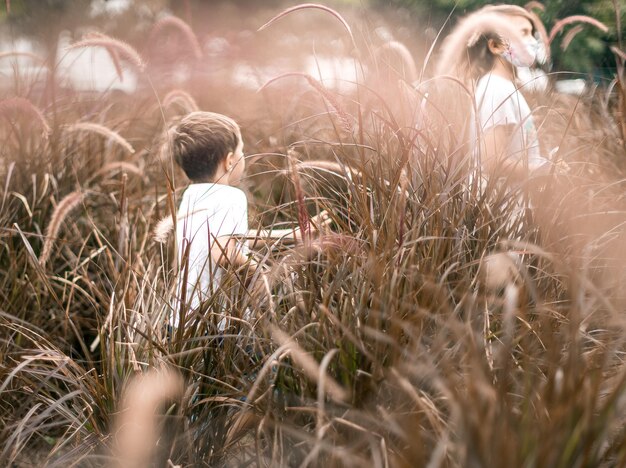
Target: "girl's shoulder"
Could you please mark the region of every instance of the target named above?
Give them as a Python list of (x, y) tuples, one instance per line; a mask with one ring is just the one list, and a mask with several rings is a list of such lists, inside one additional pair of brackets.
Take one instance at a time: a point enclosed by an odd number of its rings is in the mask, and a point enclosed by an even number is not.
[(503, 100), (512, 96), (518, 92), (518, 91), (513, 82), (496, 74), (489, 73), (484, 75), (477, 81), (475, 89), (475, 94), (477, 98), (481, 98), (487, 96), (499, 97)]

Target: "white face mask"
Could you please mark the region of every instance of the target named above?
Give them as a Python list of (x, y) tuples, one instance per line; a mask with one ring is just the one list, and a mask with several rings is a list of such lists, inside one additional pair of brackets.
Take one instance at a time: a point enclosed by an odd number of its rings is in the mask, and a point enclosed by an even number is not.
[(501, 55), (504, 58), (516, 67), (528, 67), (532, 66), (536, 59), (539, 46), (538, 42), (535, 38), (531, 38), (524, 41), (525, 51), (518, 51), (516, 46), (513, 44), (509, 44), (506, 51)]
[(546, 49), (546, 44), (542, 41), (544, 40), (537, 40), (536, 61), (540, 64), (546, 64), (548, 56)]

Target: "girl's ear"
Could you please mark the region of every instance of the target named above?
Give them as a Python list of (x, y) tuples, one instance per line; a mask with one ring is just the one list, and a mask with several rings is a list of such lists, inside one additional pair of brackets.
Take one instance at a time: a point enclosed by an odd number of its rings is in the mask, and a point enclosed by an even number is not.
[(495, 39), (491, 38), (488, 41), (488, 47), (490, 52), (495, 55), (501, 55), (506, 49), (506, 47), (503, 41), (496, 41)]

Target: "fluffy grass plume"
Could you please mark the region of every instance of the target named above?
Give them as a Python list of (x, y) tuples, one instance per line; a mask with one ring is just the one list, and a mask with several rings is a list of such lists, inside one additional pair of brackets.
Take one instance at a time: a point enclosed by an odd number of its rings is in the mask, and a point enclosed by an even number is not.
[(9, 51), (5, 52), (0, 52), (0, 60), (10, 58), (16, 58), (23, 57), (28, 58), (42, 65), (46, 63), (45, 59), (36, 54), (28, 52), (16, 51)]
[(350, 26), (343, 16), (333, 9), (325, 5), (312, 3), (303, 3), (287, 9), (278, 14), (259, 27), (258, 31), (261, 31), (267, 28), (276, 21), (293, 12), (308, 9), (319, 9), (330, 14), (340, 21), (342, 25), (350, 37), (353, 44), (356, 45), (356, 43)]
[[(145, 64), (140, 54), (130, 45), (125, 42), (100, 33), (88, 35), (81, 40), (74, 43), (68, 46), (68, 49), (78, 49), (90, 47), (103, 47), (111, 54), (112, 51), (120, 57), (130, 62), (141, 71), (145, 69)], [(116, 65), (117, 70), (118, 65)]]
[(573, 15), (556, 22), (550, 31), (548, 41), (550, 44), (558, 34), (567, 26), (574, 23), (584, 23), (589, 24), (604, 32), (608, 32), (608, 28), (605, 24), (598, 20), (594, 18), (584, 15)]
[(34, 121), (38, 123), (42, 130), (43, 135), (46, 136), (50, 133), (50, 127), (41, 110), (37, 107), (28, 99), (21, 97), (10, 97), (0, 101), (0, 116), (8, 119), (16, 112), (24, 114), (26, 116), (30, 116)]
[(584, 26), (580, 24), (579, 24), (570, 29), (564, 36), (561, 43), (561, 48), (563, 51), (567, 50), (567, 49), (577, 34), (584, 30)]
[(176, 424), (176, 421), (166, 422), (167, 418), (173, 419), (173, 415), (167, 416), (162, 412), (167, 411), (172, 405), (180, 405), (184, 392), (184, 381), (180, 373), (170, 368), (152, 370), (135, 376), (128, 382), (123, 393), (112, 434), (113, 438), (113, 456), (118, 467), (143, 466), (150, 466), (153, 462), (160, 466), (166, 466), (168, 449), (167, 444), (173, 442), (162, 435), (167, 425)]
[[(173, 215), (167, 215), (158, 221), (154, 229), (153, 234), (153, 238), (156, 242), (161, 243), (165, 243), (175, 227)], [(180, 222), (184, 222), (188, 218), (198, 213), (201, 213), (207, 211), (206, 209), (201, 209), (186, 213), (182, 213), (177, 215), (176, 219), (177, 223)]]
[(530, 11), (533, 10), (545, 11), (545, 6), (540, 2), (535, 0), (531, 0), (533, 1), (530, 1), (524, 5), (524, 8)]
[(624, 62), (626, 63), (626, 52), (615, 46), (611, 46), (611, 51)]
[(53, 246), (63, 222), (71, 212), (81, 204), (85, 196), (85, 193), (81, 191), (75, 191), (65, 196), (58, 204), (55, 208), (45, 230), (44, 241), (42, 251), (39, 257), (39, 264), (44, 267), (49, 259)]
[(363, 174), (355, 168), (348, 165), (344, 165), (333, 161), (321, 160), (307, 160), (305, 161), (298, 161), (296, 164), (296, 169), (300, 170), (313, 169), (318, 169), (331, 172), (338, 175), (344, 176), (349, 179), (353, 177), (362, 177)]
[(162, 101), (163, 108), (167, 108), (175, 104), (181, 106), (183, 110), (189, 113), (199, 110), (199, 108), (194, 98), (187, 92), (183, 90), (179, 89), (175, 89), (168, 92), (164, 97)]
[[(119, 53), (115, 47), (104, 45), (105, 49), (109, 55), (114, 66), (118, 77), (121, 83), (124, 80), (123, 69), (121, 62)], [(107, 36), (101, 33), (97, 32), (91, 32), (85, 35), (85, 39), (92, 38), (96, 38), (107, 39)]]
[(94, 178), (111, 172), (118, 171), (128, 172), (141, 177), (144, 175), (143, 171), (135, 164), (123, 161), (115, 161), (105, 165), (94, 174)]
[(198, 59), (202, 58), (202, 50), (198, 39), (192, 29), (186, 22), (179, 18), (174, 16), (166, 16), (155, 23), (150, 31), (149, 42), (153, 45), (163, 33), (168, 30), (173, 30), (179, 33), (186, 43), (195, 58)]
[(374, 53), (375, 59), (379, 59), (386, 53), (391, 52), (400, 58), (404, 67), (403, 70), (407, 81), (411, 83), (415, 81), (418, 77), (418, 73), (414, 58), (406, 46), (398, 41), (387, 41), (376, 49)]
[(153, 237), (156, 242), (161, 243), (165, 243), (173, 230), (174, 226), (173, 218), (170, 214), (158, 221), (154, 229), (153, 233)]
[(131, 144), (118, 133), (101, 124), (89, 122), (78, 122), (64, 127), (64, 130), (69, 133), (76, 132), (90, 132), (98, 134), (116, 143), (130, 154), (136, 153)]

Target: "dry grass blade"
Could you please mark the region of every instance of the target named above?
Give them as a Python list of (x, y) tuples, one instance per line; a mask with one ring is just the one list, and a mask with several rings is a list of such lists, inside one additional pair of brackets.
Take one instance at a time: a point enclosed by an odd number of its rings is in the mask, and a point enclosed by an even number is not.
[[(270, 329), (273, 338), (279, 345), (288, 348), (295, 363), (301, 367), (304, 373), (311, 382), (318, 382), (320, 371), (320, 366), (311, 355), (304, 350), (289, 336), (277, 327), (272, 325)], [(325, 380), (326, 390), (329, 396), (336, 401), (345, 402), (349, 400), (349, 392), (339, 385), (332, 377), (327, 375)]]
[(115, 51), (121, 57), (127, 60), (134, 65), (140, 70), (143, 71), (145, 67), (144, 61), (139, 53), (131, 46), (125, 42), (100, 33), (93, 35), (93, 34), (83, 39), (68, 46), (68, 49), (77, 49), (91, 47), (103, 47), (110, 53), (111, 50)]
[(35, 106), (32, 102), (25, 98), (21, 97), (12, 97), (0, 101), (0, 115), (8, 119), (13, 112), (18, 111), (26, 115), (32, 116), (37, 123), (42, 127), (43, 135), (46, 136), (50, 133), (50, 127), (41, 110)]
[(618, 3), (618, 0), (612, 0), (615, 17), (616, 23), (616, 29), (618, 42), (618, 46), (621, 48), (623, 45), (623, 38), (622, 23), (621, 18), (622, 14), (620, 6)]
[(305, 3), (287, 9), (272, 18), (259, 28), (258, 31), (262, 31), (281, 18), (293, 12), (305, 9), (319, 9), (331, 14), (341, 22), (343, 26), (350, 36), (352, 43), (356, 49), (356, 42), (350, 27), (346, 20), (336, 11), (331, 8), (324, 5), (312, 3)]
[(128, 153), (133, 154), (135, 151), (131, 144), (118, 133), (101, 124), (89, 122), (80, 122), (64, 127), (64, 130), (68, 132), (74, 132), (83, 131), (96, 133), (116, 143), (126, 150)]
[(84, 200), (85, 193), (81, 191), (75, 191), (65, 196), (56, 207), (46, 228), (45, 237), (43, 248), (39, 260), (40, 265), (44, 267), (48, 260), (55, 240), (60, 229), (62, 223), (69, 214), (72, 211)]
[(202, 58), (202, 50), (198, 39), (192, 29), (186, 22), (179, 18), (174, 16), (168, 16), (161, 19), (155, 23), (151, 30), (149, 43), (155, 43), (159, 35), (169, 28), (179, 32), (186, 42), (196, 59)]
[(294, 151), (290, 150), (288, 153), (288, 160), (289, 170), (294, 187), (296, 198), (298, 222), (303, 239), (307, 244), (310, 240), (310, 226), (308, 214), (306, 208), (304, 193), (302, 187), (299, 174), (296, 165), (297, 159)]
[(603, 23), (595, 18), (584, 15), (574, 15), (563, 19), (557, 22), (552, 28), (549, 35), (548, 40), (549, 44), (553, 41), (557, 34), (561, 32), (565, 27), (571, 24), (580, 22), (589, 24), (599, 29), (604, 32), (608, 32), (608, 27)]

